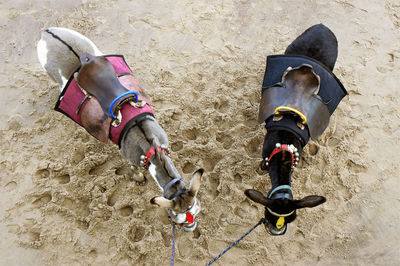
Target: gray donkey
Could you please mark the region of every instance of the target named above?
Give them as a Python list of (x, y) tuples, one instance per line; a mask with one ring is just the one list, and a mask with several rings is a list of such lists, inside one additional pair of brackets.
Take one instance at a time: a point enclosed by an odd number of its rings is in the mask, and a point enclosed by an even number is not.
[(182, 226), (185, 231), (193, 231), (197, 224), (193, 219), (200, 212), (200, 204), (196, 197), (201, 184), (202, 169), (197, 170), (193, 175), (188, 189), (169, 156), (168, 141), (167, 135), (154, 118), (150, 100), (144, 92), (130, 70), (122, 56), (112, 55), (108, 56), (103, 54), (91, 40), (79, 33), (70, 29), (53, 27), (43, 31), (37, 46), (37, 50), (40, 63), (51, 78), (60, 85), (61, 94), (55, 108), (72, 119), (99, 140), (105, 142), (109, 139), (119, 145), (120, 151), (129, 161), (133, 165), (138, 165), (147, 169), (163, 192), (163, 196), (151, 198), (151, 203), (168, 209), (169, 215), (174, 222)]

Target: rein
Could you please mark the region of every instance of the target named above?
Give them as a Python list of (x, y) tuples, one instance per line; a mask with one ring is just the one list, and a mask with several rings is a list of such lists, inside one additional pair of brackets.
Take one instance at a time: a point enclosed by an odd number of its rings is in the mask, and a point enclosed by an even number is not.
[(263, 217), (259, 222), (233, 243), (229, 246), (223, 251), (213, 259), (205, 265), (207, 266), (211, 265), (213, 263), (221, 257), (228, 251), (232, 248), (242, 240), (249, 234), (257, 227), (265, 221)]
[(172, 221), (172, 248), (171, 255), (170, 266), (173, 266), (174, 265), (174, 261), (175, 247), (175, 222)]

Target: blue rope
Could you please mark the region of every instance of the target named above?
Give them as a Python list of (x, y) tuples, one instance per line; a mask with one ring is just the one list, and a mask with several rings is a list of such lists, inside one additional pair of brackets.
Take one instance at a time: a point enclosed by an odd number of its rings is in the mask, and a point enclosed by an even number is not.
[(172, 222), (172, 252), (171, 257), (170, 266), (173, 266), (174, 265), (174, 261), (175, 247), (175, 222)]
[(259, 222), (248, 231), (242, 236), (238, 239), (222, 252), (217, 256), (205, 265), (207, 266), (211, 265), (213, 263), (221, 257), (228, 251), (232, 248), (237, 244), (249, 234), (257, 227), (262, 223), (264, 222), (264, 218), (262, 218)]
[(138, 101), (138, 96), (137, 92), (133, 91), (130, 91), (126, 92), (122, 94), (113, 100), (110, 106), (109, 111), (110, 114), (113, 119), (114, 119), (117, 117), (113, 114), (112, 110), (115, 103), (120, 99), (125, 96), (130, 94), (134, 94), (135, 96), (135, 103), (139, 102)]

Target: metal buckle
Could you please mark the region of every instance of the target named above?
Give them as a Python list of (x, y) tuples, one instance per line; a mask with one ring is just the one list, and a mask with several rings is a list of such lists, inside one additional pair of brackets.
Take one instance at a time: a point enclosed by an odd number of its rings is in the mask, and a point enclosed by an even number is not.
[(145, 106), (146, 104), (146, 102), (142, 100), (139, 100), (139, 101), (135, 103), (136, 102), (130, 101), (129, 103), (130, 105), (136, 108), (141, 108)]
[(111, 124), (112, 124), (113, 127), (118, 127), (121, 123), (122, 119), (122, 115), (119, 109), (118, 112), (116, 119), (113, 120)]

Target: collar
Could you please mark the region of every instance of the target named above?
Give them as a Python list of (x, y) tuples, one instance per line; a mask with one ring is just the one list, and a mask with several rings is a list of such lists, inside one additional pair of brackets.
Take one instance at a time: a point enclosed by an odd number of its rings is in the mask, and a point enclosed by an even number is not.
[(140, 166), (146, 169), (148, 169), (150, 161), (150, 159), (156, 154), (156, 150), (158, 152), (162, 152), (166, 155), (169, 156), (169, 150), (167, 146), (163, 145), (159, 146), (152, 146), (145, 154), (140, 156)]
[(297, 166), (300, 159), (300, 154), (299, 156), (298, 149), (292, 144), (286, 144), (276, 143), (275, 145), (275, 149), (273, 150), (269, 156), (270, 157), (265, 157), (264, 162), (265, 166), (268, 167), (269, 163), (269, 162), (272, 158), (272, 157), (280, 152), (286, 151), (290, 153), (291, 155), (291, 168), (293, 169)]

